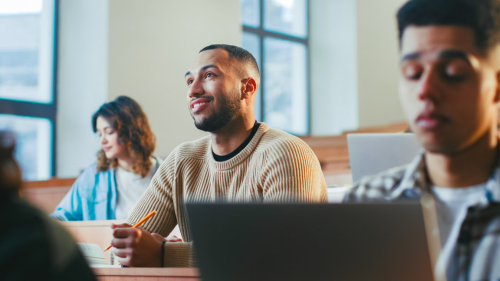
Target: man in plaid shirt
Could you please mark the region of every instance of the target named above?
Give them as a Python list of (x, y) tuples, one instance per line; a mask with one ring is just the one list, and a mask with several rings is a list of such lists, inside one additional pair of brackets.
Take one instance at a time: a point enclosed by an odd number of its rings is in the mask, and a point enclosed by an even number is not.
[(400, 9), (397, 16), (399, 28), (401, 61), (400, 98), (411, 129), (416, 135), (424, 150), (407, 166), (392, 169), (378, 175), (364, 178), (346, 195), (345, 202), (418, 200), (424, 196), (431, 198), (435, 207), (442, 249), (437, 262), (437, 268), (445, 268), (447, 280), (500, 280), (500, 166), (498, 129), (497, 125), (500, 96), (500, 0), (411, 0)]

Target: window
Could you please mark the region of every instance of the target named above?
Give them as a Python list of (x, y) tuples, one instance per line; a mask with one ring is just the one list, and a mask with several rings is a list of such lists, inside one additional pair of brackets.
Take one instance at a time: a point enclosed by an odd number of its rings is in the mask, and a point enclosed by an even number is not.
[(265, 122), (271, 127), (283, 130), (296, 135), (307, 135), (309, 131), (309, 97), (308, 74), (308, 0), (241, 0), (241, 17), (243, 26), (242, 47), (252, 53), (258, 62), (261, 73), (261, 84), (256, 101), (255, 113), (258, 120)]
[(7, 130), (15, 133), (17, 141), (15, 156), (22, 169), (24, 180), (41, 180), (50, 178), (54, 173), (54, 147), (56, 104), (54, 92), (55, 69), (55, 47), (56, 5), (55, 0), (1, 0), (0, 5), (0, 57), (0, 130)]

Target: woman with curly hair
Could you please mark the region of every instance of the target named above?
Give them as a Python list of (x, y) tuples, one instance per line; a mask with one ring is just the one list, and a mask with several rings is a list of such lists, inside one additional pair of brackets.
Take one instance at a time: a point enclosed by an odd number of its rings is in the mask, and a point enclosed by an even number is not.
[(69, 221), (126, 219), (139, 199), (147, 188), (154, 174), (161, 164), (162, 160), (153, 156), (155, 145), (155, 138), (150, 128), (147, 117), (138, 103), (129, 97), (121, 96), (113, 101), (102, 105), (92, 118), (93, 131), (99, 135), (102, 149), (97, 153), (97, 162), (89, 166), (77, 179), (70, 190), (51, 215), (56, 219)]

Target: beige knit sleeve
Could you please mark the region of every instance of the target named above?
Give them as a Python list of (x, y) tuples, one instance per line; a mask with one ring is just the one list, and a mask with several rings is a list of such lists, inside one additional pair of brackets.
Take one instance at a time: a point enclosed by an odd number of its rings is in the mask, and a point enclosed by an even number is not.
[(194, 267), (195, 265), (194, 257), (193, 248), (192, 242), (182, 242), (170, 243), (166, 242), (165, 245), (164, 263), (163, 267)]
[(263, 160), (263, 168), (259, 180), (263, 187), (264, 202), (328, 202), (326, 183), (318, 159), (310, 148), (303, 141), (296, 139), (287, 139), (276, 143), (270, 149), (271, 153), (266, 153)]
[(163, 236), (167, 236), (175, 227), (177, 223), (172, 196), (172, 183), (169, 178), (169, 164), (166, 160), (155, 174), (149, 186), (140, 199), (129, 216), (126, 220), (126, 223), (133, 225), (154, 210), (157, 214), (140, 226), (151, 233), (157, 233)]
[[(173, 230), (177, 223), (177, 217), (176, 217), (173, 194), (173, 188), (175, 173), (175, 158), (173, 152), (165, 161), (155, 174), (150, 185), (139, 201), (129, 217), (125, 221), (130, 224), (134, 224), (155, 209), (155, 211), (158, 213), (140, 227), (152, 233), (157, 233), (164, 237), (168, 235)], [(194, 264), (192, 250), (192, 243), (165, 243), (164, 267), (192, 267)]]

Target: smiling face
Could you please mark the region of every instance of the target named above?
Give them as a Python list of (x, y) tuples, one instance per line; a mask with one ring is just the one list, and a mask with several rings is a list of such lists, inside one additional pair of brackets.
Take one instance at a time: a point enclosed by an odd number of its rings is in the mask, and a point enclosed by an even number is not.
[(121, 143), (118, 136), (118, 132), (112, 128), (110, 124), (106, 119), (101, 116), (99, 116), (96, 121), (96, 130), (98, 135), (100, 139), (101, 146), (105, 154), (107, 159), (116, 159), (123, 158), (123, 156), (128, 155), (128, 151), (126, 145)]
[(455, 26), (425, 26), (421, 27), (411, 26), (405, 29), (402, 40), (401, 58), (400, 99), (412, 130), (417, 136), (421, 144), (427, 151), (452, 155), (470, 146), (492, 129), (492, 122), (496, 122), (497, 116), (498, 88), (497, 69), (495, 61), (498, 56), (493, 52), (481, 51), (476, 47), (473, 29)]
[(196, 57), (185, 77), (186, 83), (188, 87), (187, 98), (190, 113), (193, 118), (196, 127), (201, 130), (211, 132), (215, 132), (222, 128), (242, 113), (240, 112), (241, 104), (240, 83), (235, 72), (238, 61), (231, 59), (226, 51), (221, 49), (205, 50)]

